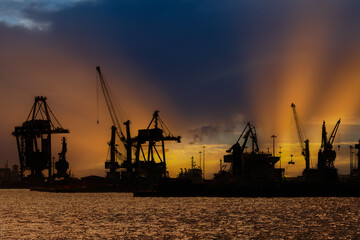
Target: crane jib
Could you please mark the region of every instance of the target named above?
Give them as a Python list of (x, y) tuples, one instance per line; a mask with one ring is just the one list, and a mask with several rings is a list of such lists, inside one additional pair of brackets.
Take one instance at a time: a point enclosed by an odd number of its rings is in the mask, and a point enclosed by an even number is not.
[(99, 66), (97, 66), (96, 69), (98, 71), (99, 79), (101, 86), (102, 91), (108, 108), (109, 112), (113, 125), (117, 128), (116, 133), (119, 138), (124, 145), (125, 147), (126, 145), (126, 138), (121, 129), (121, 127), (120, 122), (118, 118), (112, 101), (110, 95), (108, 88), (108, 85), (105, 80), (103, 76)]

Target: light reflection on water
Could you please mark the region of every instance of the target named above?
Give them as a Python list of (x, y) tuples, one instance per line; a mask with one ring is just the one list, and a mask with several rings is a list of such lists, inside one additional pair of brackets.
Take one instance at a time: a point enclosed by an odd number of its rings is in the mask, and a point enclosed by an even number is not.
[(116, 193), (54, 193), (32, 192), (28, 190), (10, 190), (0, 189), (0, 239), (7, 239), (282, 239), (360, 239), (360, 198), (200, 198), (133, 198), (132, 194)]

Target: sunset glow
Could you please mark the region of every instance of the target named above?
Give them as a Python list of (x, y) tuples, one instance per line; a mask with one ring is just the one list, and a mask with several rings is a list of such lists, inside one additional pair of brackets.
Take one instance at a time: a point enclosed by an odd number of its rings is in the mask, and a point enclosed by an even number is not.
[[(1, 64), (0, 79), (1, 84), (0, 107), (2, 114), (0, 121), (0, 165), (18, 163), (15, 139), (10, 135), (14, 128), (25, 120), (35, 96), (47, 96), (49, 105), (63, 126), (69, 129), (68, 142), (68, 159), (72, 173), (79, 178), (90, 174), (105, 176), (104, 162), (107, 155), (111, 123), (106, 105), (100, 91), (97, 99), (97, 75), (94, 66), (101, 65), (114, 97), (126, 114), (121, 121), (131, 120), (131, 135), (136, 137), (138, 129), (146, 128), (154, 110), (160, 110), (160, 115), (173, 134), (182, 136), (182, 143), (170, 143), (166, 145), (168, 169), (172, 177), (176, 177), (181, 168), (189, 168), (192, 155), (198, 162), (200, 153), (205, 145), (206, 178), (210, 179), (219, 169), (219, 161), (236, 140), (248, 121), (256, 126), (261, 151), (267, 152), (272, 146), (271, 135), (276, 134), (276, 156), (282, 146), (282, 167), (286, 169), (286, 176), (298, 176), (306, 165), (299, 147), (290, 104), (295, 103), (310, 143), (312, 166), (316, 166), (321, 137), (321, 126), (324, 119), (329, 133), (338, 119), (342, 119), (335, 145), (341, 145), (335, 164), (341, 173), (347, 174), (349, 170), (349, 146), (360, 139), (360, 46), (359, 15), (353, 5), (359, 5), (356, 1), (332, 3), (304, 1), (290, 6), (284, 0), (273, 4), (248, 1), (231, 1), (225, 4), (213, 2), (205, 7), (201, 2), (191, 1), (172, 3), (161, 1), (157, 7), (145, 1), (62, 1), (34, 1), (30, 4), (23, 5), (22, 1), (4, 1), (0, 4)], [(52, 155), (56, 157), (60, 149), (60, 137), (55, 137)], [(291, 153), (296, 164), (288, 165)]]

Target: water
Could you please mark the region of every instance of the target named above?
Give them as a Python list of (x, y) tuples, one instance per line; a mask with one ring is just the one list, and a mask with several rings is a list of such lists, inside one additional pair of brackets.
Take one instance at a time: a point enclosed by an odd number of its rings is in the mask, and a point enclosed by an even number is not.
[(7, 239), (282, 239), (360, 239), (360, 198), (205, 198), (201, 197), (193, 198), (133, 198), (131, 194), (117, 193), (54, 193), (32, 192), (28, 190), (2, 190), (0, 192), (0, 239)]

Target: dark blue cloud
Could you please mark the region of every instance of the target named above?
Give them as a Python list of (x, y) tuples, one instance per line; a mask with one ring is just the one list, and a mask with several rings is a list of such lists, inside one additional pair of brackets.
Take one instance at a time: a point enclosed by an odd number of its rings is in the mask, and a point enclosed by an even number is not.
[[(231, 0), (227, 1), (201, 0), (194, 1), (188, 0), (171, 1), (167, 0), (124, 0), (120, 1), (105, 0), (101, 1), (86, 2), (55, 12), (28, 11), (27, 15), (35, 19), (41, 19), (53, 23), (46, 37), (42, 36), (42, 43), (56, 48), (65, 49), (85, 58), (94, 66), (99, 64), (108, 69), (125, 70), (124, 61), (131, 66), (135, 66), (138, 72), (149, 79), (132, 79), (139, 87), (139, 92), (144, 92), (149, 84), (170, 96), (175, 108), (187, 115), (194, 117), (199, 116), (221, 118), (235, 112), (251, 114), (249, 102), (257, 100), (250, 88), (259, 83), (254, 83), (253, 74), (265, 70), (276, 74), (278, 61), (282, 61), (281, 54), (287, 39), (289, 29), (309, 13), (313, 14), (340, 9), (345, 12), (336, 23), (333, 39), (334, 46), (329, 53), (330, 62), (325, 65), (338, 64), (333, 59), (342, 54), (342, 49), (352, 45), (357, 31), (359, 3), (355, 1), (340, 2), (334, 1), (321, 1), (314, 3), (307, 1), (247, 1)], [(271, 59), (262, 69), (257, 67), (265, 59)], [(329, 71), (325, 68), (324, 75)]]
[(266, 41), (275, 48), (279, 41), (275, 33), (279, 32), (285, 22), (287, 4), (245, 1), (168, 1), (160, 0), (152, 1), (139, 0), (135, 1), (108, 1), (66, 9), (51, 16), (53, 26), (50, 40), (66, 46), (76, 53), (97, 60), (99, 64), (105, 62), (115, 69), (120, 63), (119, 59), (124, 59), (139, 70), (146, 74), (152, 81), (147, 83), (153, 85), (172, 96), (179, 109), (193, 113), (214, 115), (209, 110), (213, 109), (223, 114), (229, 113), (236, 108), (240, 111), (246, 111), (249, 94), (247, 90), (248, 80), (246, 69), (248, 59), (247, 52), (258, 44), (258, 38), (270, 38)]

